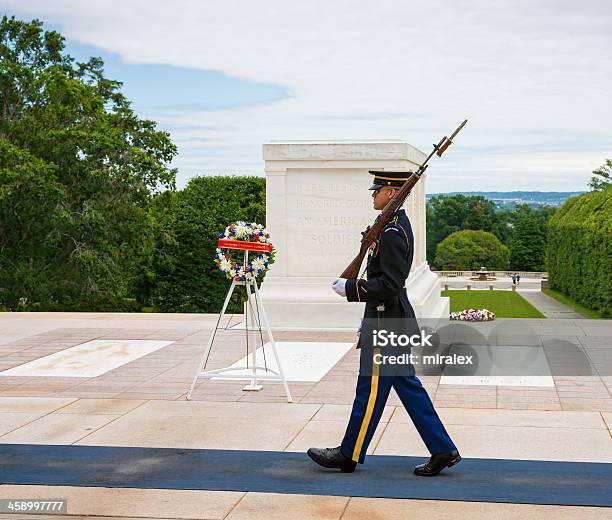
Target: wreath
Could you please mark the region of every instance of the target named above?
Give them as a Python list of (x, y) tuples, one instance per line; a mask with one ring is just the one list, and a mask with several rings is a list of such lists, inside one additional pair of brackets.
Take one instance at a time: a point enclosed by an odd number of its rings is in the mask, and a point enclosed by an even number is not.
[[(230, 280), (251, 282), (266, 271), (274, 261), (275, 251), (270, 240), (270, 235), (263, 225), (255, 223), (248, 223), (241, 220), (226, 227), (225, 231), (219, 234), (219, 246), (216, 250), (215, 261), (216, 265)], [(243, 250), (247, 250), (247, 262), (242, 265), (233, 260), (229, 252), (231, 248), (239, 249), (239, 255), (244, 256)]]

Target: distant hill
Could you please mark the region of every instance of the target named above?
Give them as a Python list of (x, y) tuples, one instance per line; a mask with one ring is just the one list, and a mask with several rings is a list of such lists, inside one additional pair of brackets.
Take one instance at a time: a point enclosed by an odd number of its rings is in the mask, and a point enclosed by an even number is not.
[(530, 206), (548, 205), (555, 207), (561, 206), (566, 199), (585, 193), (584, 191), (570, 192), (550, 192), (528, 191), (493, 192), (475, 191), (467, 192), (456, 192), (427, 194), (428, 199), (437, 195), (451, 195), (462, 194), (468, 196), (482, 196), (495, 202), (497, 207), (501, 209), (512, 209), (518, 204), (526, 204)]

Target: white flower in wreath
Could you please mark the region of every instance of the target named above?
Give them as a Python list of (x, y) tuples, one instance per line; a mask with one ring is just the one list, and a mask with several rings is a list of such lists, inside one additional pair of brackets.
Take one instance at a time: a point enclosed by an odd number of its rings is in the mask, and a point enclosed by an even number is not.
[(265, 270), (265, 266), (264, 259), (262, 258), (257, 258), (251, 262), (251, 264), (254, 270), (257, 271), (261, 270)]
[(225, 272), (231, 269), (232, 264), (230, 260), (226, 259), (222, 259), (220, 263), (220, 269)]
[(249, 230), (243, 222), (238, 222), (235, 228), (235, 233), (237, 238), (246, 238), (250, 235)]

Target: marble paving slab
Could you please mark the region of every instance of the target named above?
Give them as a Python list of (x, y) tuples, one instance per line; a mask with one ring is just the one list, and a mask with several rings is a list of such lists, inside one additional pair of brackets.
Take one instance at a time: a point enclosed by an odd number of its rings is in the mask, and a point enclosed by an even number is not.
[(438, 384), (462, 385), (497, 386), (519, 386), (542, 387), (555, 387), (552, 376), (442, 376)]
[(171, 344), (174, 341), (150, 340), (119, 340), (108, 339), (104, 340), (93, 340), (0, 372), (0, 376), (59, 377), (66, 377), (89, 378), (99, 376)]
[(544, 349), (538, 346), (500, 346), (462, 345), (458, 347), (452, 346), (449, 353), (457, 352), (459, 354), (472, 354), (475, 360), (475, 364), (467, 369), (460, 366), (445, 366), (439, 384), (495, 386), (527, 386), (554, 387), (554, 382)]
[[(288, 381), (313, 382), (319, 382), (339, 360), (353, 347), (354, 343), (344, 342), (276, 342), (277, 352), (286, 377)], [(263, 350), (260, 346), (255, 352), (257, 366), (264, 367), (264, 349), (265, 351), (265, 361), (269, 369), (278, 371), (278, 366), (274, 357), (270, 342), (266, 342)], [(251, 375), (251, 370), (247, 368), (247, 355), (227, 368), (238, 369), (245, 367), (241, 370), (231, 370), (233, 375), (244, 375), (244, 379), (249, 379)], [(252, 366), (252, 354), (248, 355), (248, 366)], [(223, 377), (216, 377), (213, 379), (223, 379)]]

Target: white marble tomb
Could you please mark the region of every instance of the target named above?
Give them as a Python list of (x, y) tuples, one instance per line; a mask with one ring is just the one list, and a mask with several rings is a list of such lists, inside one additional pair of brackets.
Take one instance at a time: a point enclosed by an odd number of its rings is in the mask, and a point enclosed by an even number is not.
[[(331, 285), (358, 252), (361, 233), (374, 219), (377, 213), (372, 207), (370, 185), (373, 177), (367, 170), (415, 170), (426, 157), (421, 151), (401, 140), (364, 140), (360, 141), (274, 141), (263, 145), (266, 179), (266, 224), (277, 252), (275, 261), (262, 284), (262, 297), (272, 326), (278, 328), (350, 329), (358, 328), (364, 304), (347, 302), (331, 291)], [(441, 297), (437, 276), (429, 270), (425, 253), (425, 178), (421, 178), (404, 205), (412, 224), (415, 237), (415, 252), (411, 273), (406, 283), (409, 298), (419, 317), (437, 318), (448, 316), (449, 300)]]

